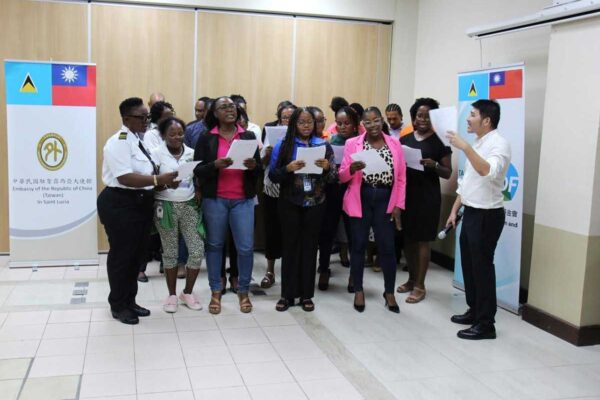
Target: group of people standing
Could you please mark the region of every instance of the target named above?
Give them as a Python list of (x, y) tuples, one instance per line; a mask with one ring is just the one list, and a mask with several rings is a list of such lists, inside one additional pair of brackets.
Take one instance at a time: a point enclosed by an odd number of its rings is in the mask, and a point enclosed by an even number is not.
[[(267, 271), (260, 284), (263, 288), (272, 287), (276, 282), (275, 263), (281, 257), (281, 296), (275, 307), (278, 312), (297, 304), (306, 312), (315, 310), (314, 295), (318, 261), (318, 289), (327, 291), (331, 274), (330, 259), (336, 236), (341, 231), (340, 258), (349, 269), (348, 291), (354, 294), (354, 310), (364, 312), (366, 305), (363, 278), (365, 258), (370, 239), (375, 243), (378, 267), (383, 271), (385, 305), (391, 312), (400, 312), (394, 292), (409, 293), (406, 303), (418, 303), (426, 297), (425, 278), (430, 257), (430, 242), (436, 238), (440, 216), (441, 196), (439, 178), (447, 179), (452, 175), (451, 148), (444, 145), (432, 127), (429, 111), (440, 107), (432, 98), (418, 98), (410, 109), (411, 124), (403, 124), (402, 109), (396, 104), (387, 105), (384, 114), (375, 106), (366, 108), (336, 96), (331, 101), (336, 121), (327, 128), (324, 112), (317, 107), (299, 107), (288, 101), (280, 102), (276, 112), (277, 119), (264, 126), (286, 126), (284, 137), (276, 143), (269, 143), (268, 135), (248, 118), (245, 99), (237, 94), (213, 99), (202, 97), (195, 103), (196, 121), (186, 124), (176, 117), (174, 107), (162, 99), (153, 103), (149, 111), (140, 98), (128, 98), (119, 105), (123, 126), (107, 142), (104, 149), (103, 180), (106, 186), (98, 198), (98, 211), (110, 243), (107, 267), (111, 289), (109, 300), (113, 317), (131, 325), (150, 312), (135, 303), (137, 283), (153, 225), (160, 236), (162, 247), (162, 260), (169, 294), (163, 305), (165, 312), (176, 312), (179, 303), (197, 311), (203, 307), (193, 291), (202, 259), (206, 259), (211, 296), (208, 308), (213, 315), (221, 312), (221, 295), (226, 291), (225, 258), (229, 255), (231, 268), (230, 289), (238, 294), (240, 312), (248, 313), (253, 309), (248, 293), (253, 269), (255, 206), (260, 204), (265, 222), (265, 252)], [(257, 143), (255, 154), (244, 161), (242, 169), (229, 168), (234, 161), (226, 156), (235, 140), (251, 140)], [(384, 172), (365, 174), (366, 162), (354, 160), (353, 154), (373, 149), (389, 167)], [(307, 163), (298, 157), (300, 148), (324, 147), (324, 156), (314, 162), (320, 173), (302, 173)], [(421, 150), (423, 171), (406, 167), (402, 145)], [(404, 247), (409, 273), (408, 281), (395, 288), (397, 261)], [(177, 171), (180, 166), (191, 161), (199, 161), (192, 176), (179, 181)], [(177, 297), (176, 284), (178, 276), (186, 278), (184, 290)], [(336, 158), (333, 146), (343, 146), (343, 156)], [(455, 224), (457, 208), (447, 223)], [(462, 144), (460, 137), (453, 135), (451, 141)]]

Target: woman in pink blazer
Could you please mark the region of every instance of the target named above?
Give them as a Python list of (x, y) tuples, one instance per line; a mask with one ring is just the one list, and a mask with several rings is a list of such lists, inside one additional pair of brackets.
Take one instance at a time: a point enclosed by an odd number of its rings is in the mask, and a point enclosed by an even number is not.
[[(343, 208), (350, 218), (350, 226), (352, 246), (351, 253), (351, 273), (355, 291), (354, 308), (360, 312), (364, 311), (365, 303), (363, 287), (364, 255), (368, 240), (369, 230), (373, 227), (381, 267), (383, 271), (385, 290), (383, 294), (386, 305), (390, 311), (398, 313), (399, 309), (394, 296), (396, 269), (394, 241), (394, 229), (401, 229), (400, 214), (405, 205), (406, 167), (401, 145), (397, 139), (382, 132), (384, 122), (380, 110), (376, 107), (370, 107), (365, 110), (363, 124), (367, 132), (349, 140), (345, 143), (344, 156), (339, 172), (339, 178), (342, 183), (348, 182), (348, 188), (344, 196)], [(362, 170), (367, 166), (363, 161), (352, 161), (352, 154), (373, 149), (383, 158), (390, 168), (387, 172), (366, 175)]]

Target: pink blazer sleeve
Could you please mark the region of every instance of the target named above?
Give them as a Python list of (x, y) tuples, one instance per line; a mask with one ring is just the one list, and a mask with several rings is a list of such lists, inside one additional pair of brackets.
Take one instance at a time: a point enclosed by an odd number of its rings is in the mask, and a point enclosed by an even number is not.
[(394, 137), (394, 144), (397, 150), (395, 155), (396, 157), (395, 175), (394, 180), (393, 189), (395, 193), (393, 206), (405, 209), (406, 181), (406, 163), (404, 158), (402, 146), (401, 146), (399, 141)]
[(353, 154), (355, 146), (354, 144), (354, 140), (348, 140), (345, 145), (344, 150), (343, 160), (338, 171), (339, 177), (340, 182), (345, 183), (349, 182), (353, 177), (350, 171), (350, 166), (352, 162), (351, 154)]

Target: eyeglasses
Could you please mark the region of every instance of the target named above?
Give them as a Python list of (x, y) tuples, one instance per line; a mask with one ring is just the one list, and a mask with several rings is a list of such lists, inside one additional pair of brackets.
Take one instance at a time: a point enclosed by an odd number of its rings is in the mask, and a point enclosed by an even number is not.
[(363, 125), (366, 127), (379, 125), (382, 123), (382, 119), (381, 118), (377, 118), (375, 119), (370, 121), (368, 120), (363, 120)]
[(143, 115), (127, 115), (127, 117), (135, 118), (141, 121), (148, 121), (150, 120), (150, 116), (147, 114)]
[(232, 110), (236, 108), (236, 105), (232, 103), (228, 103), (230, 104), (223, 104), (215, 109), (219, 111)]
[(297, 120), (297, 125), (300, 126), (311, 126), (315, 123), (314, 122), (313, 120), (305, 120), (303, 121), (299, 120), (298, 122)]

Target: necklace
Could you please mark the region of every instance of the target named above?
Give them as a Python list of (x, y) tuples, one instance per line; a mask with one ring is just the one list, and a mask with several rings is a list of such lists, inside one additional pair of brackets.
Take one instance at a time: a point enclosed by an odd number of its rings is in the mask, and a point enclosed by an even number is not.
[(168, 149), (170, 154), (177, 159), (179, 159), (184, 153), (184, 149), (185, 151), (183, 144), (181, 147), (181, 152), (180, 150), (179, 154), (174, 154), (173, 151), (170, 150), (172, 149), (167, 146)]

